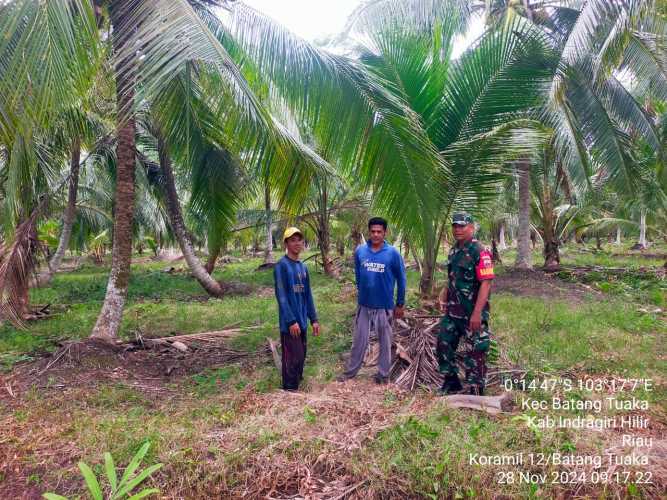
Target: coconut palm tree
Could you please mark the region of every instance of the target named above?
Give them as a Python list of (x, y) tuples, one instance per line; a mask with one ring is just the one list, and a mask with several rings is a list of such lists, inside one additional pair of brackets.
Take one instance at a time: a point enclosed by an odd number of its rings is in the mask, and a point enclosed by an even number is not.
[[(66, 251), (69, 247), (77, 211), (77, 201), (80, 170), (85, 162), (97, 153), (98, 146), (105, 147), (104, 142), (110, 133), (107, 126), (105, 117), (98, 115), (99, 107), (90, 101), (91, 95), (87, 103), (80, 103), (80, 107), (70, 109), (65, 111), (57, 121), (55, 127), (55, 132), (51, 140), (58, 143), (56, 147), (67, 149), (69, 153), (69, 164), (67, 198), (64, 202), (60, 235), (57, 248), (49, 260), (45, 272), (39, 276), (38, 283), (40, 287), (49, 283), (60, 267)], [(87, 152), (83, 159), (82, 152)]]
[[(231, 136), (233, 130), (243, 130), (245, 134), (235, 137), (235, 147), (249, 157), (257, 158), (269, 149), (282, 159), (292, 153), (297, 145), (262, 107), (228, 52), (202, 18), (215, 2), (185, 0), (153, 2), (134, 0), (94, 3), (82, 0), (44, 2), (16, 0), (2, 6), (2, 32), (6, 34), (0, 47), (0, 64), (4, 75), (16, 73), (17, 78), (3, 78), (1, 85), (3, 99), (0, 106), (3, 112), (13, 109), (24, 110), (25, 117), (7, 113), (9, 118), (2, 128), (7, 151), (19, 151), (15, 145), (28, 144), (25, 134), (70, 103), (90, 86), (90, 77), (96, 58), (89, 55), (99, 53), (106, 40), (111, 41), (116, 97), (116, 173), (112, 263), (106, 297), (92, 336), (108, 340), (116, 337), (127, 293), (132, 245), (134, 203), (136, 108), (158, 96), (188, 62), (196, 61), (203, 67), (202, 73), (225, 91), (216, 96), (216, 110), (223, 129)], [(284, 183), (297, 185), (306, 178), (284, 168), (279, 177)], [(23, 89), (31, 85), (36, 91), (23, 96)], [(16, 172), (13, 162), (8, 161), (10, 175)]]
[(347, 203), (350, 190), (347, 184), (340, 176), (320, 175), (315, 177), (312, 187), (312, 193), (304, 207), (309, 214), (300, 218), (309, 226), (317, 236), (317, 240), (322, 262), (324, 273), (332, 277), (337, 277), (338, 272), (331, 257), (331, 247), (334, 242), (332, 234), (332, 218), (338, 210), (348, 208)]
[[(294, 114), (296, 121), (307, 130), (324, 158), (338, 165), (367, 188), (372, 188), (378, 203), (392, 220), (414, 233), (423, 232), (420, 218), (433, 212), (436, 198), (433, 187), (433, 173), (439, 171), (442, 160), (407, 104), (382, 85), (381, 78), (370, 72), (358, 61), (317, 48), (277, 27), (268, 18), (241, 4), (233, 4), (230, 8), (230, 29), (259, 68), (272, 82), (275, 90), (291, 109), (297, 110)], [(399, 195), (396, 191), (382, 188), (388, 182), (406, 189)], [(308, 81), (307, 92), (302, 84)]]
[[(510, 19), (514, 16), (524, 16), (545, 33), (553, 51), (551, 66), (554, 70), (554, 75), (541, 117), (542, 121), (554, 131), (555, 160), (573, 183), (590, 183), (595, 171), (600, 164), (605, 171), (604, 177), (624, 183), (628, 188), (638, 188), (637, 177), (627, 153), (627, 134), (641, 135), (657, 151), (660, 147), (655, 128), (640, 104), (643, 92), (638, 92), (639, 99), (629, 93), (618, 78), (619, 70), (634, 75), (639, 81), (648, 82), (660, 95), (665, 95), (667, 81), (659, 63), (663, 43), (652, 44), (649, 40), (665, 40), (665, 22), (653, 13), (651, 1), (607, 2), (594, 0), (585, 2), (575, 8), (567, 2), (542, 3), (538, 2), (509, 3), (506, 10), (495, 19)], [(529, 211), (527, 181), (528, 162), (520, 164), (519, 173), (520, 225), (525, 230), (519, 234), (517, 265), (528, 266), (530, 253), (528, 227), (525, 223)], [(550, 250), (544, 253), (553, 264), (554, 255)]]
[[(641, 135), (655, 150), (659, 149), (655, 128), (640, 105), (641, 100), (633, 97), (618, 80), (619, 70), (633, 75), (639, 83), (636, 95), (643, 96), (642, 86), (664, 97), (667, 89), (664, 72), (660, 62), (664, 57), (665, 21), (654, 13), (652, 1), (611, 2), (593, 0), (575, 4), (571, 2), (499, 1), (471, 3), (469, 11), (459, 9), (455, 19), (464, 19), (474, 11), (485, 11), (489, 31), (502, 30), (511, 25), (518, 25), (528, 32), (539, 31), (535, 55), (551, 73), (549, 85), (545, 86), (539, 113), (530, 115), (537, 118), (555, 134), (553, 147), (557, 158), (572, 183), (588, 184), (600, 164), (605, 171), (604, 177), (637, 187), (637, 176), (625, 151), (627, 144), (625, 137), (629, 133)], [(402, 23), (431, 28), (446, 9), (446, 2), (371, 0), (363, 4), (353, 16), (352, 24), (361, 24), (372, 31), (391, 24), (391, 19), (399, 13)], [(517, 265), (530, 268), (530, 171), (534, 156), (527, 155), (515, 162), (519, 188), (519, 229)]]
[[(323, 76), (330, 67), (342, 64), (341, 59), (323, 55), (310, 46), (283, 33), (280, 37), (264, 28), (265, 19), (245, 6), (232, 8), (231, 19), (243, 45), (289, 99), (299, 103), (306, 96), (289, 92), (295, 83), (294, 75), (302, 74), (310, 83), (308, 101), (311, 112), (299, 118), (313, 131), (314, 140), (327, 152), (324, 156), (340, 165), (372, 191), (375, 207), (382, 208), (413, 244), (421, 247), (422, 291), (429, 294), (432, 286), (438, 249), (447, 224), (443, 222), (453, 207), (474, 208), (491, 198), (505, 160), (516, 158), (519, 152), (529, 150), (535, 142), (529, 134), (516, 135), (516, 131), (523, 111), (537, 103), (537, 97), (546, 80), (540, 78), (542, 68), (530, 51), (543, 46), (534, 36), (537, 32), (518, 24), (491, 33), (472, 48), (459, 61), (450, 61), (454, 37), (463, 30), (468, 13), (464, 3), (455, 8), (442, 2), (384, 2), (374, 11), (370, 2), (362, 5), (347, 33), (358, 34), (359, 42), (355, 48), (363, 73), (348, 64), (337, 93), (344, 93), (349, 81), (364, 88), (374, 122), (369, 125), (367, 118), (350, 112), (364, 107), (337, 106), (337, 99), (324, 102), (337, 92), (326, 87)], [(391, 119), (409, 117), (410, 132), (390, 133)], [(268, 52), (269, 44), (258, 42), (275, 39), (281, 50)], [(351, 155), (364, 140), (360, 159)], [(319, 57), (317, 66), (310, 65), (312, 53)], [(396, 17), (406, 8), (410, 15)], [(245, 27), (253, 24), (252, 32)]]
[(51, 138), (57, 130), (53, 125), (85, 95), (85, 89), (92, 80), (99, 57), (95, 49), (87, 50), (89, 27), (95, 24), (92, 9), (77, 2), (3, 2), (0, 6), (0, 32), (4, 33), (0, 46), (0, 149), (3, 189), (3, 249), (0, 267), (0, 315), (10, 319), (22, 318), (27, 312), (27, 297), (29, 277), (35, 263), (33, 252), (39, 247), (33, 242), (37, 230), (29, 225), (37, 224), (37, 217), (45, 212), (54, 195), (68, 183), (59, 177), (64, 151)]
[[(390, 24), (380, 32), (368, 35), (374, 44), (362, 52), (362, 61), (385, 80), (393, 91), (411, 106), (440, 157), (441, 165), (434, 174), (437, 206), (422, 228), (419, 240), (410, 235), (411, 244), (421, 243), (421, 275), (420, 288), (423, 293), (431, 293), (436, 261), (441, 241), (449, 225), (447, 221), (453, 209), (479, 210), (494, 197), (498, 183), (504, 174), (503, 164), (524, 154), (536, 144), (536, 137), (525, 129), (533, 124), (523, 119), (526, 111), (537, 104), (541, 86), (547, 77), (539, 56), (540, 40), (534, 37), (535, 32), (518, 23), (505, 29), (489, 32), (457, 60), (451, 60), (450, 56), (458, 26), (447, 18), (423, 31), (408, 32)], [(519, 96), (515, 90), (518, 86), (522, 89)]]

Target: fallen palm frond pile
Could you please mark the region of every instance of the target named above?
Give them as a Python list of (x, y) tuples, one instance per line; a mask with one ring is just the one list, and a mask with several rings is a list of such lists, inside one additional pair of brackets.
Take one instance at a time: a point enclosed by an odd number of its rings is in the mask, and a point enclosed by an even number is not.
[[(430, 390), (438, 389), (442, 384), (443, 378), (439, 371), (436, 352), (438, 329), (440, 316), (427, 313), (423, 311), (410, 311), (401, 319), (396, 320), (394, 328), (392, 350), (394, 361), (391, 368), (390, 375), (391, 380), (401, 388), (412, 391), (417, 387), (421, 387)], [(377, 338), (373, 332), (364, 362), (368, 367), (377, 364), (379, 349)], [(489, 370), (487, 378), (487, 386), (500, 382), (501, 373), (520, 372), (524, 370), (514, 370), (508, 360), (504, 360), (503, 366), (507, 365), (508, 370)], [(459, 373), (463, 374), (465, 370), (463, 363), (463, 352), (471, 347), (462, 339), (457, 352), (457, 359), (459, 366)], [(487, 363), (492, 366), (498, 357), (497, 344), (493, 341)]]
[(436, 351), (438, 327), (439, 319), (423, 319), (412, 317), (406, 317), (405, 320), (396, 320), (399, 328), (394, 335), (394, 341), (396, 348), (396, 356), (390, 374), (391, 378), (399, 387), (413, 391), (416, 385), (431, 387), (439, 387), (442, 383), (442, 377), (439, 372)]
[(233, 325), (220, 330), (201, 332), (198, 333), (154, 338), (146, 338), (138, 332), (136, 335), (136, 340), (130, 344), (130, 349), (137, 346), (146, 347), (151, 347), (161, 345), (171, 346), (183, 352), (187, 351), (189, 345), (195, 346), (202, 345), (220, 344), (226, 340), (242, 332), (257, 327), (248, 327), (240, 328)]
[(77, 383), (77, 379), (89, 377), (92, 370), (99, 379), (103, 373), (113, 377), (117, 373), (131, 374), (136, 380), (148, 377), (153, 380), (176, 375), (185, 375), (225, 366), (235, 363), (262, 363), (270, 359), (272, 354), (269, 345), (263, 345), (254, 350), (239, 350), (228, 345), (228, 341), (237, 334), (256, 327), (240, 327), (233, 325), (220, 330), (157, 338), (144, 337), (141, 333), (137, 332), (135, 340), (129, 342), (111, 343), (94, 339), (62, 343), (60, 349), (36, 364), (26, 364), (24, 373), (28, 382), (32, 383), (47, 376), (57, 375), (69, 383)]
[[(234, 326), (219, 330), (182, 335), (154, 338), (146, 338), (137, 333), (136, 340), (123, 346), (126, 351), (134, 351), (142, 349), (150, 349), (168, 357), (174, 357), (174, 353), (179, 352), (178, 360), (185, 362), (189, 359), (202, 368), (214, 368), (221, 365), (262, 358), (268, 358), (273, 353), (268, 343), (254, 351), (238, 350), (227, 345), (228, 341), (238, 334), (257, 327), (239, 327)], [(170, 373), (172, 364), (167, 369)]]

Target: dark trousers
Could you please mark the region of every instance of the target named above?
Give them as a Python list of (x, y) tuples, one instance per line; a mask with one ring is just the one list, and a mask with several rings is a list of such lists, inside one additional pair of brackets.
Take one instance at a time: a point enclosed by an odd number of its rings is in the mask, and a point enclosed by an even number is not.
[(446, 375), (458, 375), (458, 368), (456, 360), (456, 353), (460, 340), (463, 339), (466, 345), (466, 349), (463, 355), (463, 360), (466, 373), (466, 382), (483, 388), (485, 385), (487, 369), (486, 364), (486, 358), (490, 345), (490, 334), (487, 321), (483, 319), (480, 331), (472, 333), (468, 328), (469, 318), (455, 318), (445, 315), (440, 322), (437, 345), (437, 354), (440, 372)]
[(303, 377), (303, 371), (307, 349), (307, 332), (304, 329), (298, 337), (294, 337), (288, 332), (281, 332), (281, 344), (282, 352), (281, 356), (282, 362), (282, 375), (283, 389), (288, 390), (297, 390), (300, 382)]

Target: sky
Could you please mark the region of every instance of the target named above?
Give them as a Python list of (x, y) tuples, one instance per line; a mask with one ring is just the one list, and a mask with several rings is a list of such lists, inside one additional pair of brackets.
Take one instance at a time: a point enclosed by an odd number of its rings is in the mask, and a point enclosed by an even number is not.
[(342, 31), (351, 12), (360, 4), (360, 0), (244, 0), (245, 3), (271, 17), (296, 34), (310, 41), (333, 34), (337, 34)]
[[(244, 0), (244, 3), (273, 18), (294, 33), (311, 42), (331, 35), (335, 35), (341, 32), (345, 26), (349, 16), (362, 0)], [(484, 25), (481, 19), (471, 21), (470, 31), (466, 37), (456, 41), (453, 50), (453, 57), (457, 57), (473, 41), (483, 33)]]

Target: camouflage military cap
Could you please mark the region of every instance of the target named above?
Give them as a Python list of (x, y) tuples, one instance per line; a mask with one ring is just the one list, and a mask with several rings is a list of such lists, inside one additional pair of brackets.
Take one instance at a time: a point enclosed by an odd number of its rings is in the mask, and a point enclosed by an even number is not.
[(465, 225), (474, 223), (473, 217), (469, 214), (464, 212), (459, 212), (452, 215), (452, 225)]

